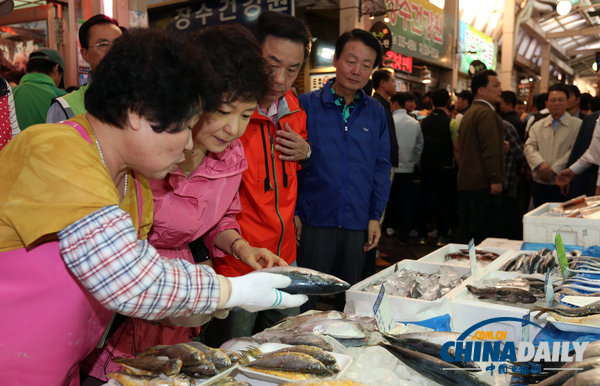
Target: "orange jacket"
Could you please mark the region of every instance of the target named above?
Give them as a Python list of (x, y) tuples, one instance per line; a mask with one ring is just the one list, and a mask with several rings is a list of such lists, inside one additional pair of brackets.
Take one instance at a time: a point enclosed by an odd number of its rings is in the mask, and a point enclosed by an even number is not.
[[(297, 172), (300, 168), (299, 162), (283, 161), (279, 159), (280, 152), (274, 149), (274, 140), (278, 130), (283, 128), (285, 122), (306, 140), (307, 136), (306, 125), (306, 116), (292, 92), (288, 91), (284, 98), (279, 103), (277, 128), (261, 111), (255, 110), (244, 135), (240, 138), (243, 143), (248, 164), (248, 168), (243, 174), (240, 188), (241, 212), (237, 217), (243, 236), (252, 246), (263, 247), (280, 256), (289, 264), (296, 259), (296, 241), (293, 220), (297, 195)], [(249, 266), (230, 255), (212, 260), (217, 273), (227, 276), (239, 276), (253, 271)]]

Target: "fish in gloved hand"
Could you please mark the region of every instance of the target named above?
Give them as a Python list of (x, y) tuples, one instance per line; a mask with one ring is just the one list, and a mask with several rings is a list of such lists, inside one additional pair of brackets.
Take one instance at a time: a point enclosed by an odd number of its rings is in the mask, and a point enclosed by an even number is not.
[(350, 284), (334, 276), (310, 269), (301, 267), (291, 266), (276, 266), (256, 271), (259, 272), (266, 272), (280, 274), (290, 278), (292, 283), (281, 290), (293, 294), (320, 295), (328, 295), (337, 294), (345, 291), (350, 288)]

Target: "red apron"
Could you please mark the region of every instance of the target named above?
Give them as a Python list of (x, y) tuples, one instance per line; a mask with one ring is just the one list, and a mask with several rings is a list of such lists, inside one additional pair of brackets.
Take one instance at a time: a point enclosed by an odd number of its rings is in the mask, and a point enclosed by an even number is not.
[[(73, 277), (60, 256), (58, 241), (52, 241), (30, 249), (24, 248), (6, 252), (0, 252), (1, 265), (0, 274), (0, 373), (3, 385), (79, 385), (79, 363), (91, 352), (109, 323), (113, 313), (104, 307)], [(91, 143), (90, 137), (82, 126), (74, 122), (66, 121), (64, 123), (74, 127), (84, 139)], [(140, 222), (142, 217), (142, 204), (141, 187), (136, 176), (137, 197)]]

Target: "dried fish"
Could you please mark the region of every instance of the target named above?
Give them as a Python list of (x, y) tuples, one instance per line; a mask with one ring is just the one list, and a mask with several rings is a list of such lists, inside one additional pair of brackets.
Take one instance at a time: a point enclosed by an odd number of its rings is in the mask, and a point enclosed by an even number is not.
[(518, 288), (500, 288), (492, 287), (478, 288), (471, 285), (467, 285), (467, 289), (472, 293), (476, 295), (481, 299), (493, 299), (513, 303), (517, 302), (524, 303), (533, 303), (537, 301), (537, 299), (531, 292)]
[(206, 360), (192, 366), (183, 367), (181, 370), (183, 373), (191, 376), (197, 378), (206, 378), (211, 377), (217, 374), (218, 370), (212, 362)]
[(217, 369), (221, 370), (222, 369), (230, 367), (232, 364), (231, 360), (228, 354), (224, 350), (212, 348), (200, 342), (196, 341), (191, 341), (186, 344), (204, 353), (206, 359), (213, 363)]
[(305, 345), (317, 347), (323, 350), (328, 351), (333, 351), (333, 346), (320, 336), (309, 333), (300, 333), (298, 334), (286, 335), (279, 340), (283, 343), (294, 345)]
[(600, 368), (596, 368), (589, 370), (575, 373), (571, 378), (564, 383), (565, 386), (600, 386)]
[(563, 367), (582, 369), (580, 370), (563, 370), (548, 378), (537, 384), (540, 386), (558, 385), (562, 385), (571, 377), (576, 373), (580, 371), (585, 371), (600, 367), (600, 357), (592, 357), (594, 358), (585, 359), (579, 362), (572, 362), (568, 363)]
[(589, 343), (585, 350), (583, 354), (583, 359), (591, 358), (596, 357), (600, 357), (600, 340)]
[(118, 357), (113, 359), (114, 362), (119, 364), (124, 367), (129, 373), (139, 375), (157, 375), (164, 374), (168, 376), (178, 374), (182, 367), (182, 361), (178, 359), (171, 359), (165, 356), (147, 356), (149, 357), (130, 358)]
[(564, 316), (569, 317), (579, 317), (592, 315), (596, 314), (600, 314), (600, 300), (582, 307), (533, 307), (531, 311), (539, 311), (535, 318), (539, 318), (539, 316), (547, 312), (556, 315)]
[(309, 355), (296, 352), (279, 352), (268, 355), (255, 360), (248, 363), (247, 367), (263, 369), (296, 372), (307, 373), (326, 376), (330, 376), (334, 373), (321, 362)]
[(282, 290), (286, 292), (293, 294), (322, 295), (337, 294), (345, 291), (351, 287), (349, 283), (334, 276), (310, 269), (301, 267), (291, 266), (277, 266), (263, 269), (260, 271), (279, 274), (287, 276), (292, 280), (291, 284)]
[(281, 352), (296, 352), (306, 354), (316, 359), (322, 363), (327, 367), (334, 373), (340, 372), (340, 370), (337, 364), (337, 361), (334, 356), (327, 352), (319, 348), (313, 346), (299, 345), (287, 347), (265, 354), (260, 355), (259, 358), (262, 358), (269, 355)]
[(137, 355), (141, 357), (164, 356), (173, 359), (178, 359), (182, 361), (182, 366), (191, 366), (201, 363), (205, 358), (205, 354), (193, 347), (183, 343), (170, 345), (158, 345), (149, 348), (145, 351)]
[[(475, 251), (476, 260), (481, 261), (490, 262), (495, 260), (500, 255), (494, 252), (477, 249)], [(457, 259), (461, 260), (470, 258), (469, 251), (466, 249), (461, 249), (459, 252), (449, 253), (444, 256), (446, 261), (450, 260)]]
[(108, 377), (113, 379), (118, 382), (123, 386), (190, 386), (196, 384), (189, 377), (179, 374), (180, 375), (167, 376), (163, 375), (157, 376), (137, 375), (121, 372), (115, 372), (107, 374)]

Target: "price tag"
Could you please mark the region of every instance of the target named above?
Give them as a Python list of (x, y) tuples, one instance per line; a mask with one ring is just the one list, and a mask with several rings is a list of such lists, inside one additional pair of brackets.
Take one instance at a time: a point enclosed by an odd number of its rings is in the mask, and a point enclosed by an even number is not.
[(390, 332), (393, 328), (393, 322), (394, 324), (392, 313), (390, 309), (389, 304), (384, 285), (382, 283), (379, 293), (373, 306), (373, 310), (377, 324), (379, 329), (381, 333), (386, 333)]
[(558, 258), (561, 271), (563, 278), (567, 278), (569, 276), (568, 263), (566, 255), (565, 250), (560, 233), (557, 233), (555, 237), (555, 246)]
[(476, 254), (474, 243), (474, 239), (473, 238), (469, 241), (468, 246), (469, 259), (470, 263), (471, 275), (472, 277), (475, 273), (477, 269), (477, 265)]
[(546, 273), (545, 282), (545, 295), (546, 303), (548, 307), (551, 307), (553, 302), (554, 296), (554, 292), (553, 287), (552, 280), (550, 276), (550, 269), (548, 269)]

